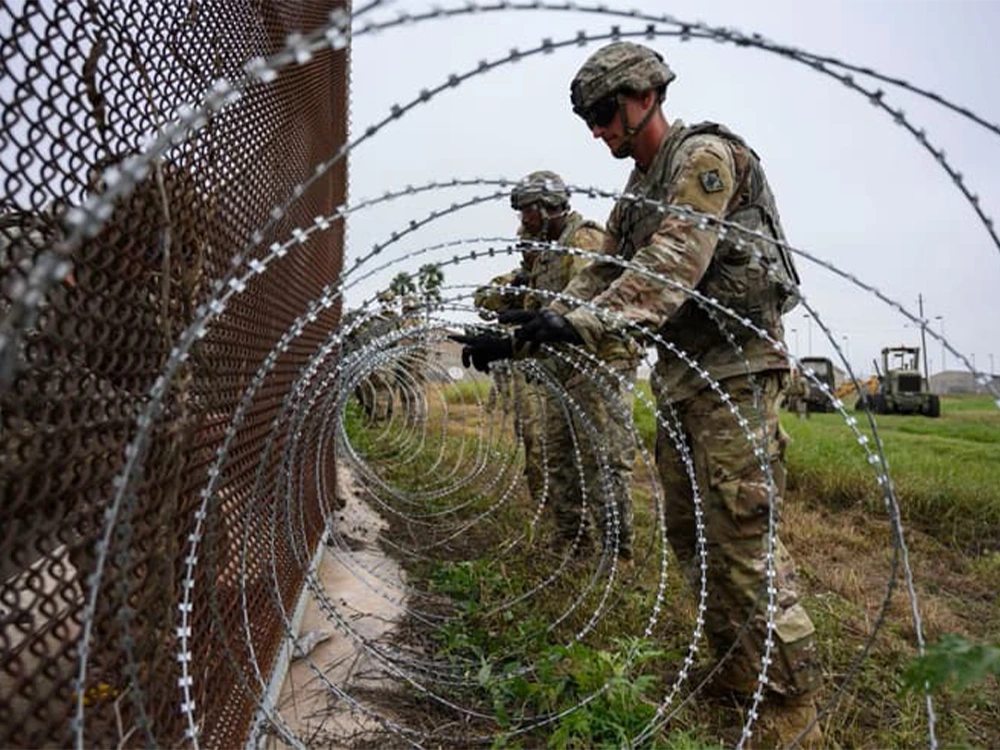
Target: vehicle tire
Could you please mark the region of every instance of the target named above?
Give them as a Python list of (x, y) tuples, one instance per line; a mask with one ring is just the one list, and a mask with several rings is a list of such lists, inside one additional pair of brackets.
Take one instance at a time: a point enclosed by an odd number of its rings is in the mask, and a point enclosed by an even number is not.
[(873, 405), (872, 410), (877, 414), (884, 414), (888, 413), (888, 404), (884, 395), (880, 393), (876, 393), (872, 398)]
[(940, 417), (940, 400), (938, 395), (934, 394), (929, 394), (926, 404), (926, 415), (931, 418), (936, 418)]

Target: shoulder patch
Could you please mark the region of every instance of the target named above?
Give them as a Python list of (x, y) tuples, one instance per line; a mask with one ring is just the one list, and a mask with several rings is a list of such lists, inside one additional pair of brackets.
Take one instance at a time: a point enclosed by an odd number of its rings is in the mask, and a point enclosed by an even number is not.
[(721, 192), (725, 187), (717, 169), (705, 170), (699, 174), (699, 179), (703, 189), (708, 193)]

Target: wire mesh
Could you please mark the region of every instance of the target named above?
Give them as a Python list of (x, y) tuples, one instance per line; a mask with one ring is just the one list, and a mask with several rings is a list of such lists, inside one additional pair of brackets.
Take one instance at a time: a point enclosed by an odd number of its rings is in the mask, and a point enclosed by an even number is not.
[[(289, 37), (327, 25), (342, 0), (136, 3), (88, 1), (0, 3), (0, 90), (4, 101), (0, 151), (0, 313), (11, 349), (0, 397), (0, 746), (179, 744), (186, 728), (178, 704), (177, 634), (183, 555), (213, 456), (226, 437), (228, 418), (280, 335), (341, 268), (343, 227), (310, 237), (298, 253), (278, 260), (220, 315), (175, 371), (147, 441), (147, 454), (105, 551), (102, 575), (94, 579), (105, 516), (142, 410), (182, 331), (231, 270), (230, 259), (245, 246), (265, 246), (344, 202), (347, 164), (340, 163), (306, 188), (277, 220), (271, 209), (313, 175), (313, 166), (346, 140), (348, 50), (329, 48), (266, 81), (250, 81), (240, 97), (166, 150), (125, 198), (116, 201), (95, 235), (70, 242), (66, 213), (112, 187), (118, 165), (143, 151), (154, 137), (222, 79), (239, 80), (249, 61), (274, 55)], [(189, 620), (202, 737), (209, 745), (229, 747), (244, 741), (255, 706), (254, 696), (239, 688), (248, 673), (246, 644), (230, 640), (244, 629), (235, 527), (267, 518), (246, 514), (246, 503), (273, 504), (277, 460), (264, 468), (263, 491), (254, 491), (260, 442), (298, 369), (340, 315), (336, 305), (320, 313), (276, 362), (231, 440), (230, 456), (204, 521), (212, 541), (194, 584), (211, 592), (211, 604)], [(247, 571), (252, 647), (262, 664), (273, 662), (283, 630), (262, 560), (250, 558)], [(30, 318), (12, 322), (45, 253), (68, 265)], [(305, 573), (288, 549), (279, 549), (278, 592), (288, 607), (297, 596)], [(300, 497), (311, 545), (322, 527), (314, 472), (306, 468)], [(98, 584), (85, 685), (76, 683), (86, 596)], [(80, 698), (86, 710), (83, 727), (75, 727), (71, 717)], [(245, 530), (263, 543), (266, 529)]]

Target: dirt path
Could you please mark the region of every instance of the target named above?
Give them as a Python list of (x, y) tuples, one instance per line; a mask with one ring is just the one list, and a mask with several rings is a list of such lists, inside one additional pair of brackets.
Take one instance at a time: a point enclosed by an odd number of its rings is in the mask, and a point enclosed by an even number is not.
[[(357, 637), (345, 633), (320, 606), (315, 596), (309, 592), (298, 643), (314, 632), (327, 638), (312, 648), (307, 657), (293, 660), (282, 687), (277, 706), (283, 720), (306, 746), (345, 747), (364, 739), (381, 726), (377, 720), (356, 708), (329, 688), (316, 671), (320, 670), (328, 681), (350, 695), (360, 690), (392, 691), (394, 685)], [(341, 467), (338, 474), (341, 494), (347, 505), (337, 514), (341, 539), (324, 549), (316, 575), (329, 602), (363, 641), (386, 643), (394, 631), (403, 608), (402, 573), (397, 563), (383, 553), (376, 540), (385, 523), (362, 499), (350, 473)], [(278, 737), (270, 734), (264, 748), (281, 748), (287, 745)]]

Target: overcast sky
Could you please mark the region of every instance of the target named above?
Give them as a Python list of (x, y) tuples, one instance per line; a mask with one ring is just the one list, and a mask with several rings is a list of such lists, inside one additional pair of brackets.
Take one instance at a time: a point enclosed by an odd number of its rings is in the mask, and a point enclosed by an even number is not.
[[(887, 115), (837, 81), (775, 54), (716, 42), (662, 37), (652, 42), (678, 75), (668, 90), (668, 119), (720, 121), (743, 136), (762, 157), (791, 243), (859, 277), (915, 312), (922, 292), (928, 318), (941, 316), (948, 341), (986, 371), (1000, 355), (1000, 253), (971, 207), (929, 153)], [(434, 180), (481, 177), (517, 179), (535, 169), (555, 169), (570, 183), (620, 191), (632, 162), (614, 160), (569, 109), (568, 86), (575, 71), (600, 43), (534, 57), (478, 76), (420, 106), (357, 148), (349, 160), (351, 201)], [(606, 5), (730, 27), (788, 45), (865, 66), (934, 91), (1000, 124), (1000, 101), (995, 76), (1000, 67), (1000, 3), (950, 0), (946, 2), (661, 2), (634, 0)], [(355, 38), (353, 45), (351, 123), (354, 136), (421, 91), (510, 51), (574, 37), (579, 30), (606, 34), (615, 23), (625, 32), (645, 24), (578, 12), (505, 11), (442, 21), (431, 21)], [(895, 311), (804, 259), (797, 260), (805, 294), (861, 371), (868, 372), (882, 345), (919, 344), (919, 332)], [(886, 102), (902, 107), (965, 177), (987, 214), (1000, 221), (1000, 136), (907, 92), (858, 77), (859, 83), (887, 88)], [(485, 191), (451, 189), (420, 198), (408, 198), (350, 217), (347, 262), (434, 209)], [(434, 223), (386, 251), (388, 260), (434, 243), (479, 236), (508, 236), (516, 229), (517, 217), (504, 199)], [(788, 343), (801, 354), (828, 355), (832, 350), (816, 324), (805, 320), (801, 306), (787, 317)], [(504, 259), (446, 268), (446, 283), (480, 283), (514, 265)], [(612, 203), (578, 196), (573, 205), (586, 215), (604, 222)], [(430, 4), (399, 0), (373, 18), (427, 9)], [(931, 372), (941, 370), (941, 345), (928, 341)], [(385, 275), (360, 288), (365, 295), (388, 283)], [(412, 272), (428, 258), (419, 258), (401, 267)]]

